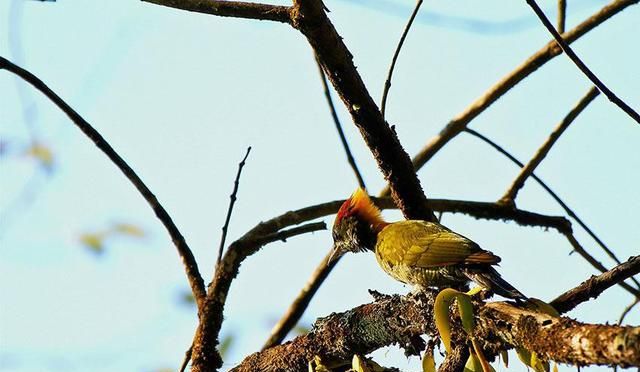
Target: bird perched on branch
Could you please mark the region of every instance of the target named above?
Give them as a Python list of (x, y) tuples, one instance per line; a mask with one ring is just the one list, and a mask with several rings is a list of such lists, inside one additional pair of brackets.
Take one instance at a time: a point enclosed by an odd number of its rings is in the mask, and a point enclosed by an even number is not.
[(333, 228), (334, 250), (330, 261), (347, 252), (374, 251), (378, 262), (382, 269), (395, 279), (419, 288), (454, 286), (465, 284), (470, 280), (495, 293), (507, 298), (523, 300), (528, 298), (504, 280), (492, 266), (498, 264), (501, 259), (489, 251), (484, 250), (471, 240), (437, 223), (418, 220), (408, 220), (390, 223), (383, 221), (380, 212), (363, 189), (357, 189), (351, 197), (344, 202), (337, 214)]

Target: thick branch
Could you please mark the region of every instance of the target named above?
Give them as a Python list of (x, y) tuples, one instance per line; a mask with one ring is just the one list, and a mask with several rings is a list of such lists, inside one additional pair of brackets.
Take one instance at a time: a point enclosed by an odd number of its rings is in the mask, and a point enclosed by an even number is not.
[(290, 23), (290, 19), (289, 15), (290, 7), (284, 6), (278, 6), (266, 4), (219, 0), (142, 0), (142, 1), (164, 6), (195, 12), (226, 17), (242, 18), (275, 21), (285, 23)]
[[(398, 344), (411, 354), (421, 351), (417, 339), (422, 335), (437, 336), (433, 322), (433, 301), (435, 294), (433, 289), (417, 295), (397, 296), (380, 296), (374, 302), (359, 306), (351, 310), (319, 319), (309, 334), (298, 337), (291, 341), (248, 356), (243, 362), (232, 370), (237, 372), (246, 371), (307, 371), (307, 362), (317, 355), (330, 367), (350, 360), (354, 353), (366, 354), (387, 345)], [(585, 324), (563, 317), (555, 317), (516, 307), (505, 302), (492, 302), (479, 307), (476, 311), (476, 336), (482, 340), (485, 350), (492, 352), (515, 346), (524, 347), (537, 353), (543, 358), (578, 365), (595, 364), (640, 365), (640, 328), (590, 324)]]
[[(507, 92), (539, 68), (562, 52), (555, 40), (549, 42), (543, 47), (492, 87), (448, 123), (413, 159), (413, 163), (416, 170), (420, 169), (427, 162), (447, 143), (463, 131), (469, 123)], [(613, 16), (624, 10), (631, 5), (637, 4), (639, 0), (615, 0), (562, 36), (567, 45), (572, 43)], [(380, 195), (389, 195), (389, 189), (385, 188)]]
[(410, 159), (402, 147), (395, 133), (384, 120), (378, 108), (368, 92), (352, 61), (352, 56), (328, 18), (320, 0), (294, 0), (294, 6), (292, 13), (293, 26), (302, 32), (307, 38), (328, 77), (349, 111), (354, 122), (359, 129), (366, 143), (372, 152), (385, 179), (389, 182), (394, 199), (406, 218), (436, 221), (435, 216), (428, 206), (427, 201)]
[(147, 202), (168, 232), (183, 262), (188, 280), (199, 310), (202, 310), (205, 294), (204, 282), (199, 272), (196, 260), (182, 235), (167, 212), (154, 195), (135, 172), (101, 135), (98, 131), (94, 128), (61, 98), (37, 77), (4, 58), (0, 56), (0, 69), (5, 69), (15, 74), (33, 86), (41, 92), (65, 113), (72, 121), (119, 169), (136, 188)]
[(640, 327), (624, 327), (616, 325), (585, 324), (565, 317), (557, 317), (518, 308), (503, 302), (493, 302), (485, 305), (480, 311), (477, 317), (479, 328), (478, 335), (483, 338), (495, 335), (511, 345), (522, 347), (528, 350), (535, 351), (540, 358), (575, 365), (599, 365), (640, 366)]
[(612, 286), (620, 283), (636, 274), (640, 273), (640, 256), (633, 256), (627, 261), (604, 273), (597, 276), (593, 276), (576, 287), (566, 292), (558, 297), (550, 303), (558, 312), (565, 313), (571, 310), (581, 303), (597, 297), (604, 291)]

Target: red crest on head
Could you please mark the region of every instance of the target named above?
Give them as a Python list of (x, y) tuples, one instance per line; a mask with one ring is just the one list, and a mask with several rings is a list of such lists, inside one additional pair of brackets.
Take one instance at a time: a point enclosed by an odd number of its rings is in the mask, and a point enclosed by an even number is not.
[(337, 213), (335, 223), (339, 223), (345, 217), (355, 216), (366, 221), (377, 229), (386, 226), (386, 224), (382, 219), (380, 211), (373, 203), (364, 189), (358, 188), (351, 196), (351, 197), (344, 202)]

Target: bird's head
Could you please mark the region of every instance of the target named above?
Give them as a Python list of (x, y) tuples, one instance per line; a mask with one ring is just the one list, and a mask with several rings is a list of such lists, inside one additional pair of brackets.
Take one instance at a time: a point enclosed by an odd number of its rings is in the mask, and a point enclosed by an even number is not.
[(344, 202), (337, 213), (332, 232), (333, 233), (334, 245), (333, 252), (329, 262), (347, 252), (358, 252), (366, 250), (373, 250), (375, 246), (377, 233), (388, 224), (382, 219), (380, 211), (372, 202), (365, 190), (359, 188), (353, 193), (351, 197)]

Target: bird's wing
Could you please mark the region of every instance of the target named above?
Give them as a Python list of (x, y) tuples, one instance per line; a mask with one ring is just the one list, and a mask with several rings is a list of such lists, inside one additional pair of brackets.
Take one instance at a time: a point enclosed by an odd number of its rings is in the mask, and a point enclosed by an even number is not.
[(409, 220), (391, 224), (381, 232), (381, 239), (387, 241), (383, 245), (387, 251), (399, 261), (407, 265), (427, 268), (465, 263), (479, 263), (494, 264), (501, 260), (490, 252), (481, 249), (477, 244), (463, 236), (449, 230), (441, 225), (424, 221), (413, 221)]

